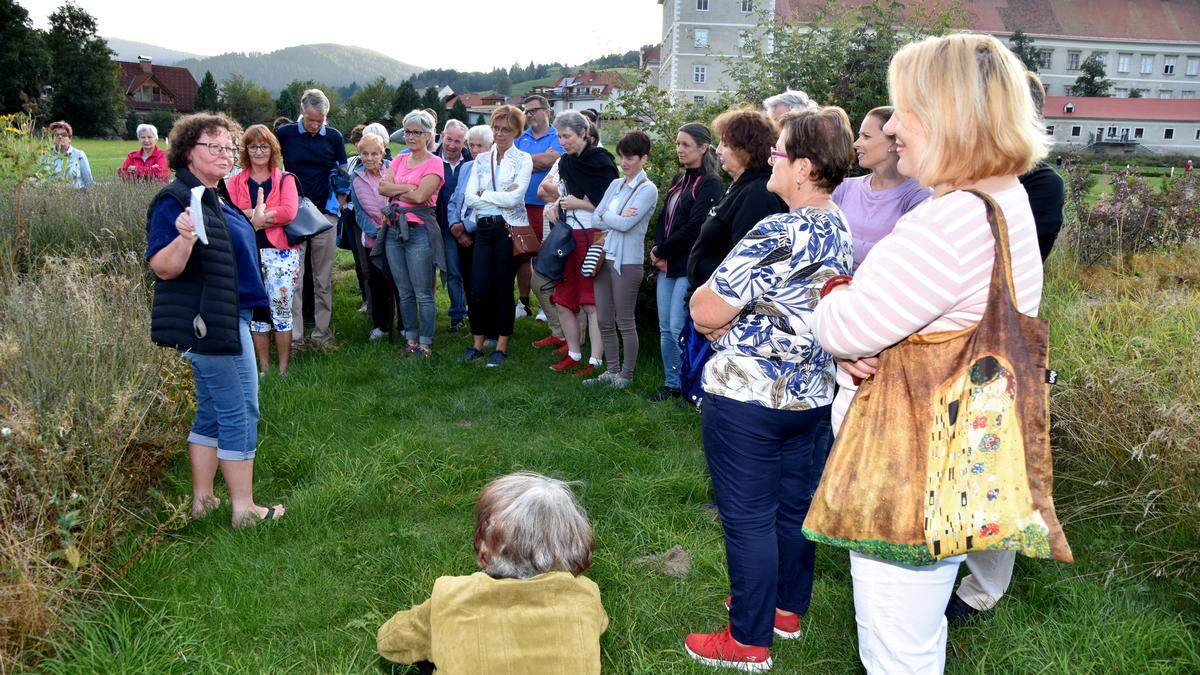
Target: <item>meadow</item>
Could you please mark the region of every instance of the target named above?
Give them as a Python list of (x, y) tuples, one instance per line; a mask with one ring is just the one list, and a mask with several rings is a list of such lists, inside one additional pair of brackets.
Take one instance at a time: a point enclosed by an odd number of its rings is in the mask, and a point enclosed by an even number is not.
[[(572, 480), (597, 530), (596, 556), (589, 574), (599, 585), (611, 625), (601, 642), (604, 670), (615, 673), (701, 673), (680, 648), (685, 632), (721, 628), (727, 583), (720, 526), (706, 505), (711, 499), (695, 411), (644, 400), (661, 378), (652, 320), (642, 317), (643, 348), (635, 383), (627, 391), (593, 390), (548, 369), (551, 357), (528, 346), (545, 330), (531, 319), (519, 319), (510, 360), (498, 370), (458, 361), (467, 338), (446, 333), (444, 292), (433, 359), (405, 360), (394, 343), (369, 343), (348, 256), (339, 257), (335, 301), (336, 351), (299, 354), (287, 379), (265, 377), (255, 489), (261, 503), (285, 502), (290, 511), (279, 523), (231, 532), (228, 503), (203, 521), (184, 518), (190, 489), (183, 439), (190, 416), (190, 382), (177, 357), (149, 345), (141, 251), (144, 205), (153, 188), (106, 184), (89, 195), (33, 195), (28, 269), (0, 292), (0, 418), (16, 431), (0, 439), (0, 490), (20, 489), (30, 504), (0, 504), (3, 629), (27, 621), (24, 667), (43, 673), (410, 672), (382, 661), (374, 652), (374, 631), (393, 612), (425, 599), (436, 576), (473, 573), (472, 504), (481, 486), (497, 475), (524, 468)], [(951, 630), (948, 672), (1195, 672), (1200, 670), (1199, 507), (1200, 503), (1200, 353), (1187, 347), (1200, 332), (1200, 274), (1191, 263), (1200, 251), (1195, 244), (1136, 256), (1125, 269), (1077, 266), (1063, 244), (1049, 262), (1043, 311), (1052, 326), (1052, 364), (1062, 375), (1052, 394), (1057, 501), (1076, 564), (1019, 559), (1011, 591), (988, 622)], [(774, 646), (775, 672), (858, 672), (853, 606), (846, 554), (821, 547), (814, 596), (802, 639)], [(690, 570), (683, 579), (665, 575), (655, 557), (677, 545), (690, 554)], [(0, 224), (10, 221), (12, 206), (0, 198)], [(15, 616), (10, 607), (41, 614)]]

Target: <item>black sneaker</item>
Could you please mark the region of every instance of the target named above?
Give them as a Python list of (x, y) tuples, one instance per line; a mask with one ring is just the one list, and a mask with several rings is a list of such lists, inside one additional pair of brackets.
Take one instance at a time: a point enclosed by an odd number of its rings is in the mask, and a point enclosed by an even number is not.
[(451, 320), (448, 331), (451, 333), (456, 333), (463, 329), (465, 324), (464, 320)]
[(506, 352), (498, 350), (494, 350), (491, 354), (486, 365), (489, 367), (497, 367), (504, 363), (504, 362), (507, 357)]
[(661, 402), (682, 397), (679, 389), (664, 386), (648, 397), (649, 402)]
[(978, 620), (984, 620), (989, 616), (990, 612), (981, 611), (972, 607), (966, 603), (954, 592), (951, 596), (946, 608), (945, 613), (949, 626), (954, 627), (961, 627)]
[(462, 358), (463, 361), (471, 361), (479, 358), (483, 356), (483, 352), (473, 347), (468, 347), (464, 352)]

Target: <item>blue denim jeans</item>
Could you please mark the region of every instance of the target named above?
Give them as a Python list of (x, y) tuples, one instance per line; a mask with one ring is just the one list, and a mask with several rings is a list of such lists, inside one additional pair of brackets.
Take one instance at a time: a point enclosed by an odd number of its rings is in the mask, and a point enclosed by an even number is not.
[(401, 241), (398, 228), (390, 227), (386, 229), (385, 250), (388, 264), (395, 284), (404, 327), (405, 339), (416, 340), (425, 345), (432, 345), (436, 318), (436, 308), (433, 291), (434, 269), (430, 236), (424, 225), (410, 224), (408, 241)]
[(196, 407), (194, 423), (188, 438), (189, 443), (217, 448), (217, 458), (223, 460), (242, 461), (254, 459), (257, 440), (257, 424), (259, 419), (258, 382), (255, 354), (250, 332), (251, 310), (241, 310), (239, 319), (241, 355), (216, 355), (185, 352), (184, 356), (192, 367), (196, 391)]
[(802, 614), (807, 611), (812, 593), (815, 545), (803, 536), (801, 529), (831, 446), (830, 405), (801, 411), (780, 410), (705, 393), (701, 413), (702, 437), (716, 504), (724, 531), (731, 597), (730, 628), (733, 638), (744, 644), (767, 646), (771, 645), (775, 608)]
[(442, 232), (446, 265), (446, 269), (443, 275), (449, 299), (449, 310), (448, 314), (451, 321), (462, 321), (467, 315), (466, 297), (464, 292), (463, 267), (458, 254), (459, 247), (456, 239), (447, 230)]
[(680, 352), (679, 339), (687, 314), (687, 308), (684, 301), (688, 287), (688, 280), (687, 276), (669, 277), (663, 272), (659, 272), (657, 279), (657, 288), (656, 295), (659, 321), (660, 341), (660, 348), (663, 364), (665, 386), (676, 389), (680, 387), (679, 369), (681, 356)]

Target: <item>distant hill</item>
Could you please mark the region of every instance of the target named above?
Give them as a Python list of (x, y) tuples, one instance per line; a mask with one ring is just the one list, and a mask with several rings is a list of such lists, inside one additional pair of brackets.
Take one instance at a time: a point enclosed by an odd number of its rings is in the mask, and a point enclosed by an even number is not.
[(162, 65), (174, 65), (178, 62), (185, 59), (204, 59), (204, 56), (187, 52), (179, 51), (146, 43), (110, 37), (105, 38), (110, 49), (117, 53), (114, 59), (122, 61), (136, 61), (139, 56), (149, 56), (153, 62)]
[(276, 94), (293, 80), (313, 80), (339, 87), (355, 82), (363, 85), (383, 75), (391, 83), (399, 83), (425, 68), (400, 62), (378, 52), (360, 47), (332, 44), (312, 44), (291, 47), (268, 53), (230, 53), (209, 57), (184, 59), (173, 64), (188, 68), (199, 82), (207, 69), (219, 83), (231, 74), (240, 74)]

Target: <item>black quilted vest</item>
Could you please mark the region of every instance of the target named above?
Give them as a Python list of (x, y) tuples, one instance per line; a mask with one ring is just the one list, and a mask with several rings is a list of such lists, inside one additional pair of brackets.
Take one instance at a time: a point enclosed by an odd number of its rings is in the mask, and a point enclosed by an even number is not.
[[(155, 279), (151, 321), (151, 338), (158, 345), (203, 354), (241, 354), (239, 330), (239, 305), (236, 262), (229, 231), (215, 190), (207, 189), (202, 198), (204, 225), (208, 240), (207, 246), (196, 241), (184, 270), (174, 280)], [(174, 181), (160, 191), (151, 203), (147, 215), (147, 227), (156, 204), (162, 199), (174, 199), (186, 209), (191, 203), (190, 189), (201, 184), (188, 170), (178, 170)], [(218, 189), (224, 190), (223, 181)]]

